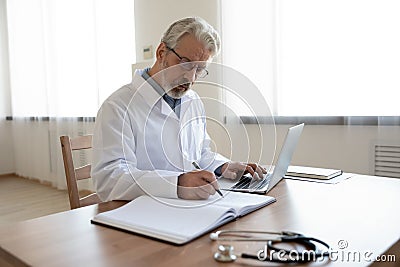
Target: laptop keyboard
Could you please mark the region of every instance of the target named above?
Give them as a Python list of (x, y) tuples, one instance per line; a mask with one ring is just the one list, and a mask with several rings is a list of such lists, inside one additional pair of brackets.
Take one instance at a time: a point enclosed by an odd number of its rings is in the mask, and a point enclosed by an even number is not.
[(249, 188), (249, 186), (251, 182), (252, 178), (248, 176), (242, 176), (236, 184), (231, 187), (234, 189), (245, 189)]
[(248, 176), (242, 176), (236, 184), (232, 186), (232, 189), (250, 189), (255, 190), (260, 189), (267, 185), (269, 183), (271, 175), (267, 174), (264, 179), (257, 181), (252, 183), (252, 177)]

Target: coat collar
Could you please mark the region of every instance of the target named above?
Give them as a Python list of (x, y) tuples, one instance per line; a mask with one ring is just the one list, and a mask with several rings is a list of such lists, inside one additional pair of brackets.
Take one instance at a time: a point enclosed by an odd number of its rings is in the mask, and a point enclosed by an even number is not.
[[(144, 100), (150, 108), (159, 107), (162, 114), (169, 116), (174, 117), (179, 120), (175, 113), (167, 103), (163, 100), (161, 95), (152, 87), (152, 85), (143, 78), (142, 75), (145, 70), (136, 70), (134, 74), (133, 79), (131, 84), (131, 88), (136, 91), (135, 94), (137, 93), (142, 96)], [(191, 101), (196, 98), (197, 95), (194, 91), (190, 90), (181, 98), (181, 117), (189, 106)]]

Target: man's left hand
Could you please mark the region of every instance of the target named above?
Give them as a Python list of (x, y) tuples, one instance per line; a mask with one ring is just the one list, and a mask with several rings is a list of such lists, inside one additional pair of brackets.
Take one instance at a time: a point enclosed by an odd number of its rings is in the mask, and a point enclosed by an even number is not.
[(255, 163), (251, 163), (231, 162), (226, 162), (222, 167), (221, 171), (224, 178), (233, 179), (239, 178), (243, 175), (249, 173), (253, 178), (258, 179), (262, 179), (267, 172), (267, 170), (261, 166)]

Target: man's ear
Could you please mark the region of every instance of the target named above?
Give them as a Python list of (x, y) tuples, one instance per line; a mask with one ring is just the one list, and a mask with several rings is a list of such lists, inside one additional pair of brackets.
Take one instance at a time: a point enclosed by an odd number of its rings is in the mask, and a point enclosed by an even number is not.
[(156, 50), (156, 59), (159, 60), (163, 59), (165, 57), (167, 49), (166, 44), (163, 42), (161, 42), (158, 46)]

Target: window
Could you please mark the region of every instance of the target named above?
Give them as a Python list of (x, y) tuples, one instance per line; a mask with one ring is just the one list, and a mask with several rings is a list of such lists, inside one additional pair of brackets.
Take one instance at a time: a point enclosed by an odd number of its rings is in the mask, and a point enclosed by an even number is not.
[(134, 2), (129, 0), (104, 1), (98, 0), (87, 1), (71, 0), (15, 0), (7, 2), (7, 16), (9, 47), (11, 94), (12, 102), (12, 115), (17, 117), (36, 116), (65, 117), (78, 117), (95, 116), (100, 105), (109, 94), (131, 80), (131, 64), (135, 62), (134, 25)]
[[(255, 83), (269, 104), (273, 114), (279, 116), (400, 116), (397, 98), (397, 92), (400, 88), (400, 15), (400, 2), (396, 0), (305, 0), (254, 1), (222, 0), (222, 9), (223, 63), (233, 67), (247, 76)], [(245, 109), (238, 109), (242, 116), (251, 116)], [(256, 104), (258, 99), (253, 99)]]

